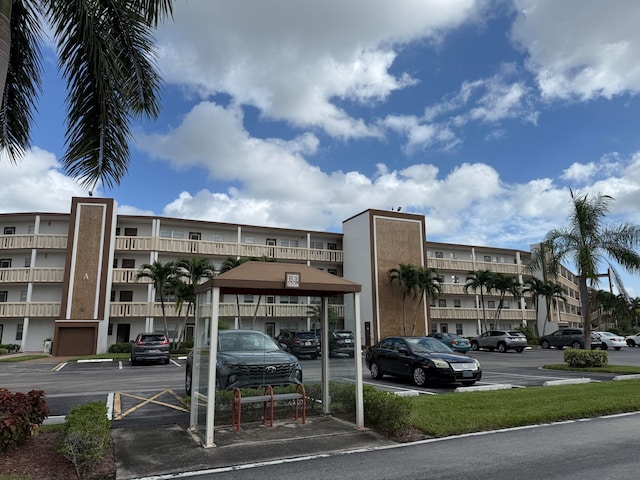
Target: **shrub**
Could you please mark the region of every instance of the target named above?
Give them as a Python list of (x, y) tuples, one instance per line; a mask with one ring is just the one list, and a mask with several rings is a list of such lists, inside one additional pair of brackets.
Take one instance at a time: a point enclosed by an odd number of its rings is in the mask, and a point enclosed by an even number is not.
[(120, 342), (122, 343), (117, 343), (109, 346), (108, 352), (111, 353), (130, 353), (131, 351), (131, 343), (129, 342)]
[(8, 349), (1, 347), (0, 348), (0, 354), (6, 354), (8, 353)]
[(608, 365), (608, 356), (606, 351), (598, 350), (567, 349), (564, 353), (564, 361), (571, 367), (577, 368), (592, 367), (603, 367)]
[(529, 345), (533, 345), (537, 344), (537, 337), (536, 333), (534, 329), (531, 325), (527, 325), (525, 326), (521, 325), (516, 328), (516, 330), (520, 332), (526, 336)]
[(0, 388), (0, 451), (5, 451), (10, 447), (23, 443), (30, 435), (34, 434), (47, 416), (49, 409), (44, 398), (44, 392), (40, 390), (33, 390), (25, 394), (21, 392), (11, 393), (8, 389)]
[(64, 428), (64, 438), (59, 448), (59, 452), (72, 462), (77, 471), (79, 478), (103, 456), (110, 444), (110, 422), (107, 416), (107, 406), (101, 402), (90, 402), (73, 407), (66, 417)]
[(374, 429), (386, 435), (393, 436), (401, 434), (411, 426), (411, 402), (409, 398), (399, 396), (389, 392), (379, 391), (371, 386), (364, 386), (363, 392), (364, 398), (364, 404), (365, 424)]
[(6, 349), (7, 351), (7, 353), (11, 353), (18, 352), (20, 345), (16, 344), (0, 344), (0, 349)]

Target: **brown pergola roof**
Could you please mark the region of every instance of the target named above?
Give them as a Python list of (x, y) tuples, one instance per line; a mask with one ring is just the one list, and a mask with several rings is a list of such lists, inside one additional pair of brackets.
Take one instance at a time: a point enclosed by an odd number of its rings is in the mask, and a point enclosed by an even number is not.
[[(255, 294), (278, 295), (293, 295), (319, 297), (333, 296), (361, 291), (361, 285), (332, 274), (327, 273), (316, 268), (301, 264), (249, 261), (209, 280), (198, 287), (198, 293), (219, 286), (221, 294)], [(285, 285), (286, 273), (300, 273), (300, 280), (299, 287), (292, 288)]]

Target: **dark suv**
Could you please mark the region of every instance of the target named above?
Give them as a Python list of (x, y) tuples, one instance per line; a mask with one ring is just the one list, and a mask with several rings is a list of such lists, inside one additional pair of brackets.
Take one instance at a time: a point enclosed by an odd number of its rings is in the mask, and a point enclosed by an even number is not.
[(276, 340), (281, 344), (285, 345), (289, 352), (298, 357), (303, 356), (309, 356), (313, 359), (318, 358), (320, 350), (320, 343), (318, 338), (313, 331), (281, 331)]
[[(540, 346), (546, 349), (553, 347), (560, 349), (567, 347), (578, 349), (583, 349), (585, 346), (585, 336), (583, 330), (580, 328), (562, 328), (550, 334), (540, 337)], [(593, 349), (602, 345), (597, 336), (591, 335), (591, 348)]]
[(354, 357), (355, 345), (355, 341), (353, 332), (344, 330), (329, 331), (329, 355), (333, 356), (337, 354), (346, 354), (351, 357)]
[(132, 365), (136, 365), (142, 361), (159, 361), (167, 365), (170, 360), (170, 346), (168, 338), (163, 333), (142, 333), (137, 335), (136, 339), (132, 342), (130, 359)]

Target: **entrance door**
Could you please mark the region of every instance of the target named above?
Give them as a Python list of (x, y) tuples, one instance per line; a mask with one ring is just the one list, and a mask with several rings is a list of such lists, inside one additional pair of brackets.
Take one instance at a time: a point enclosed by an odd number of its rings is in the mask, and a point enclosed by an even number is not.
[(130, 324), (119, 324), (117, 325), (117, 329), (116, 342), (119, 343), (125, 343), (129, 342), (130, 338)]

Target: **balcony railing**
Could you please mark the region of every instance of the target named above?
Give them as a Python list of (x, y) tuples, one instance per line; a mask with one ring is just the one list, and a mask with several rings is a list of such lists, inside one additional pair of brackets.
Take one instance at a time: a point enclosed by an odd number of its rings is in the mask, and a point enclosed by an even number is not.
[[(443, 319), (456, 320), (482, 320), (483, 313), (481, 309), (471, 308), (459, 308), (437, 307), (431, 307), (430, 311), (431, 319), (438, 320)], [(536, 320), (536, 312), (532, 309), (501, 309), (499, 320), (513, 320), (518, 321), (525, 320), (528, 322)], [(487, 321), (493, 321), (496, 312), (495, 309), (485, 309)]]
[[(162, 318), (162, 308), (160, 302), (111, 302), (111, 308), (110, 313), (111, 317), (147, 317)], [(290, 318), (295, 317), (300, 318), (309, 317), (309, 311), (316, 305), (308, 304), (259, 304), (256, 317), (261, 320), (272, 318)], [(238, 317), (237, 303), (220, 303), (219, 313), (220, 317)], [(256, 313), (256, 304), (240, 303), (240, 316), (244, 318), (252, 318)], [(184, 317), (184, 310), (177, 312), (175, 303), (168, 302), (165, 306), (165, 312), (168, 318)], [(332, 305), (332, 311), (340, 318), (344, 318), (344, 305)], [(207, 306), (202, 306), (200, 315), (208, 315)]]
[(128, 237), (118, 236), (116, 240), (116, 250), (133, 251), (152, 251), (165, 252), (188, 256), (201, 255), (233, 257), (237, 256), (244, 257), (264, 257), (282, 260), (299, 261), (310, 261), (342, 263), (343, 259), (343, 254), (342, 250), (313, 249), (294, 247), (286, 247), (238, 243), (216, 242), (199, 240), (175, 239), (156, 237)]
[(17, 249), (30, 249), (34, 248), (45, 249), (66, 249), (67, 243), (67, 235), (41, 235), (29, 234), (27, 235), (0, 235), (0, 250)]
[(58, 318), (60, 310), (60, 302), (0, 302), (0, 318), (20, 318), (29, 317), (34, 318), (38, 317), (49, 318)]
[(464, 272), (465, 278), (468, 273), (472, 271), (485, 270), (489, 270), (495, 272), (514, 275), (518, 275), (524, 272), (524, 265), (513, 264), (511, 263), (488, 262), (478, 261), (474, 262), (470, 260), (447, 259), (431, 257), (427, 259), (427, 267), (434, 268), (439, 271), (457, 271)]
[(64, 278), (64, 268), (34, 268), (26, 267), (24, 268), (0, 268), (0, 283), (62, 283)]

